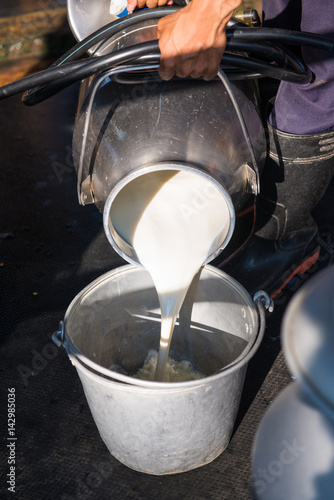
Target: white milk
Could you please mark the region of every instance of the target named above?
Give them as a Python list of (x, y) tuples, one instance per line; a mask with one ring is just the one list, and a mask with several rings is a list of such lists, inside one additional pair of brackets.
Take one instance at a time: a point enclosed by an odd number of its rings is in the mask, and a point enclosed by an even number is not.
[(223, 196), (213, 183), (200, 175), (184, 171), (170, 170), (162, 170), (140, 176), (125, 186), (116, 197), (110, 212), (110, 217), (117, 232), (135, 249), (139, 261), (150, 273), (158, 293), (161, 310), (161, 338), (156, 373), (156, 380), (163, 381), (172, 335), (176, 319), (188, 289), (195, 275), (211, 253), (220, 246), (225, 239), (228, 232), (230, 221), (228, 206)]
[[(178, 362), (169, 357), (166, 366), (164, 377), (164, 381), (169, 382), (180, 382), (200, 379), (206, 376), (194, 370), (190, 362), (186, 361), (180, 361)], [(143, 365), (134, 376), (134, 377), (145, 380), (155, 380), (155, 375), (158, 357), (158, 352), (155, 350), (150, 350)]]

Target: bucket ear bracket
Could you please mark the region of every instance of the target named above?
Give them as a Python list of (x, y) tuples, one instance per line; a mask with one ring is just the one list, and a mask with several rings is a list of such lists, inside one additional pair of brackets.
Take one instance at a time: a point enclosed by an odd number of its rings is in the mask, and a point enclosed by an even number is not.
[(273, 301), (265, 291), (261, 290), (259, 290), (254, 294), (253, 299), (255, 303), (260, 304), (264, 309), (270, 313), (274, 311), (274, 305)]
[(59, 329), (52, 334), (52, 340), (57, 347), (61, 347), (63, 345), (64, 341), (64, 337), (65, 333), (64, 330), (64, 322), (62, 321), (60, 321), (59, 325)]

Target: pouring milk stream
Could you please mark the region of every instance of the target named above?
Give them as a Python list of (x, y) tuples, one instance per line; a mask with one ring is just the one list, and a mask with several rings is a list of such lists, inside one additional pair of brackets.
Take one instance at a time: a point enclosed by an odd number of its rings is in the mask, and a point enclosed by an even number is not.
[(229, 230), (230, 218), (227, 202), (218, 188), (208, 179), (190, 171), (166, 170), (159, 170), (139, 176), (124, 187), (117, 195), (110, 211), (110, 217), (116, 230), (123, 239), (133, 246), (142, 265), (150, 273), (158, 294), (161, 310), (161, 329), (160, 346), (155, 376), (156, 381), (163, 381), (174, 326), (179, 312), (189, 287), (194, 277), (206, 260), (224, 241)]

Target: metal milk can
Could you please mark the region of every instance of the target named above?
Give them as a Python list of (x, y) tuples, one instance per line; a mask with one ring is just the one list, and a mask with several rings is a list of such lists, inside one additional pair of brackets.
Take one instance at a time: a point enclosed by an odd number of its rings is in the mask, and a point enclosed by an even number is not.
[(334, 317), (334, 267), (324, 270), (306, 284), (294, 297), (288, 307), (283, 320), (283, 347), (288, 365), (296, 378), (276, 399), (266, 413), (258, 429), (253, 451), (253, 481), (255, 498), (260, 499), (280, 500), (284, 498), (298, 500), (332, 500), (334, 496)]
[[(81, 84), (77, 115), (73, 137), (73, 157), (78, 176), (78, 193), (80, 204), (94, 203), (104, 215), (104, 227), (106, 235), (114, 249), (129, 262), (139, 264), (132, 247), (117, 234), (109, 214), (114, 199), (125, 185), (141, 175), (159, 170), (186, 170), (210, 180), (219, 190), (228, 205), (230, 222), (228, 234), (225, 239), (207, 260), (211, 261), (227, 244), (233, 233), (236, 215), (249, 197), (257, 194), (260, 176), (266, 152), (264, 131), (258, 109), (257, 83), (253, 80), (228, 82), (233, 94), (233, 99), (219, 78), (210, 82), (191, 79), (174, 79), (168, 82), (160, 80), (156, 71), (133, 68), (130, 64), (121, 71), (99, 74), (85, 80)], [(157, 19), (143, 20), (133, 26), (123, 29), (94, 50), (94, 54), (101, 55), (157, 38)], [(236, 113), (236, 106), (242, 118)]]

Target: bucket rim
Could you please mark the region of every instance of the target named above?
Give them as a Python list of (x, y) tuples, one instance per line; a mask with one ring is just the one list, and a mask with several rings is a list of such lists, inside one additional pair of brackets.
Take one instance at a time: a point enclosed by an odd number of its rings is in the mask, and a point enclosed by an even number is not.
[(82, 366), (103, 379), (107, 382), (119, 384), (120, 382), (128, 386), (136, 387), (144, 389), (153, 389), (158, 390), (173, 389), (178, 390), (182, 388), (186, 389), (207, 384), (215, 381), (223, 376), (228, 375), (242, 368), (250, 360), (257, 350), (263, 338), (266, 322), (264, 308), (261, 302), (252, 298), (247, 291), (239, 282), (223, 271), (211, 265), (206, 265), (201, 268), (217, 275), (230, 283), (240, 293), (251, 308), (254, 315), (256, 315), (257, 325), (257, 332), (242, 353), (234, 360), (231, 363), (212, 374), (195, 380), (176, 382), (164, 382), (138, 379), (129, 375), (125, 375), (104, 367), (93, 361), (83, 354), (79, 350), (74, 344), (67, 333), (66, 326), (71, 313), (77, 303), (82, 300), (83, 296), (96, 286), (114, 275), (123, 273), (144, 271), (144, 268), (130, 264), (126, 264), (108, 271), (97, 278), (89, 284), (74, 297), (67, 309), (65, 314), (64, 319), (61, 323), (62, 335), (62, 344), (73, 364), (77, 361)]

